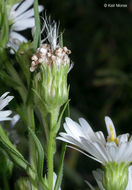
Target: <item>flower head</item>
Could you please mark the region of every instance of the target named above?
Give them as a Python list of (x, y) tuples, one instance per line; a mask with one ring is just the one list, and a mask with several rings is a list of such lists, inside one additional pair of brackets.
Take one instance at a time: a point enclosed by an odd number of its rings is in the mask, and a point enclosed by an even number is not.
[(38, 66), (43, 65), (43, 67), (52, 67), (52, 65), (56, 66), (58, 69), (59, 71), (59, 68), (62, 66), (60, 65), (64, 66), (68, 65), (69, 68), (70, 60), (68, 56), (71, 52), (65, 47), (62, 48), (58, 45), (54, 51), (52, 50), (52, 46), (49, 44), (44, 44), (39, 48), (38, 48), (37, 52), (32, 57), (32, 63), (30, 69), (31, 72), (33, 72)]
[[(25, 37), (18, 33), (20, 31), (25, 30), (29, 28), (33, 28), (35, 26), (34, 13), (34, 9), (29, 7), (33, 6), (34, 0), (25, 0), (23, 1), (15, 4), (11, 7), (8, 18), (9, 19), (10, 29), (9, 41), (7, 45), (8, 47), (12, 47), (16, 52), (19, 47), (19, 45), (23, 42), (27, 42), (27, 39)], [(40, 13), (43, 9), (43, 6), (38, 7)]]
[(47, 19), (43, 21), (45, 22), (44, 28), (46, 31), (46, 38), (42, 41), (46, 42), (39, 47), (36, 52), (32, 57), (32, 62), (31, 64), (30, 71), (33, 72), (38, 68), (40, 68), (40, 76), (38, 81), (38, 77), (36, 77), (34, 84), (34, 88), (39, 95), (43, 100), (48, 112), (51, 112), (51, 110), (58, 109), (65, 103), (68, 98), (69, 89), (68, 88), (67, 81), (67, 77), (70, 66), (70, 61), (69, 54), (72, 52), (65, 47), (62, 47), (58, 40), (59, 34), (58, 34), (59, 29), (57, 25), (54, 20), (51, 24), (51, 21), (48, 22)]
[(6, 96), (10, 93), (8, 92), (4, 93), (0, 98), (0, 121), (10, 120), (13, 119), (9, 117), (12, 112), (13, 111), (8, 110), (4, 111), (2, 111), (4, 107), (6, 107), (8, 104), (13, 98), (13, 96)]
[(64, 124), (64, 128), (66, 132), (67, 133), (60, 133), (60, 137), (57, 138), (61, 140), (62, 140), (78, 147), (88, 153), (86, 155), (101, 163), (105, 165), (110, 162), (122, 163), (123, 162), (127, 164), (129, 164), (132, 160), (132, 138), (127, 139), (129, 138), (129, 134), (125, 134), (118, 136), (116, 136), (115, 128), (112, 121), (109, 117), (105, 117), (106, 126), (107, 126), (108, 135), (107, 139), (106, 139), (101, 131), (95, 132), (92, 129), (88, 123), (82, 118), (79, 119), (80, 124), (77, 123), (73, 121), (69, 118), (66, 118), (66, 122)]
[[(32, 72), (41, 65), (45, 66), (49, 66), (56, 65), (56, 67), (60, 68), (61, 65), (68, 65), (69, 68), (70, 64), (70, 60), (68, 55), (72, 52), (66, 48), (68, 47), (61, 47), (60, 43), (59, 42), (59, 27), (55, 21), (52, 22), (50, 16), (49, 19), (45, 16), (43, 30), (42, 28), (42, 33), (45, 29), (46, 35), (46, 37), (41, 41), (41, 45), (39, 49), (38, 47), (36, 54), (35, 53), (32, 57), (32, 63), (30, 69), (31, 73)], [(43, 42), (46, 42), (46, 41), (48, 42), (43, 44)]]

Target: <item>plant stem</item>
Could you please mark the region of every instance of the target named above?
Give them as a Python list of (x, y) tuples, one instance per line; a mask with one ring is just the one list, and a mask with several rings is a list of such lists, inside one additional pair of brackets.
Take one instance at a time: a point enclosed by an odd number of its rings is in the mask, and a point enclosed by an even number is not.
[(54, 163), (54, 155), (56, 151), (56, 134), (54, 129), (56, 126), (59, 113), (59, 110), (57, 109), (52, 111), (50, 117), (51, 115), (50, 120), (50, 131), (49, 135), (48, 148), (48, 178), (49, 190), (52, 190), (53, 183), (53, 179)]
[(44, 113), (41, 115), (43, 115), (42, 118), (42, 122), (44, 129), (46, 140), (46, 142), (48, 142), (49, 134), (48, 121), (48, 116), (46, 114), (46, 117)]
[[(36, 171), (37, 169), (37, 167), (36, 158), (37, 160), (36, 155), (36, 148), (33, 140), (31, 135), (30, 134), (29, 132), (29, 143), (30, 157), (30, 161), (32, 168)], [(28, 105), (27, 108), (27, 115), (28, 121), (27, 119), (28, 127), (30, 127), (35, 133), (35, 129), (34, 116), (34, 111), (32, 106), (30, 105)], [(31, 181), (32, 185), (32, 190), (37, 190), (37, 180), (35, 178), (34, 183), (32, 179)]]

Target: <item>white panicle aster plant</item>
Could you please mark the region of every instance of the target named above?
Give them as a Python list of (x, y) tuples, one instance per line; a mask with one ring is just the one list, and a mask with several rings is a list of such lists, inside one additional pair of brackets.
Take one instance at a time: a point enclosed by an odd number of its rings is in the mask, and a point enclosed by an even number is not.
[[(8, 18), (9, 22), (10, 30), (9, 37), (9, 41), (7, 45), (8, 47), (12, 47), (16, 52), (18, 50), (19, 46), (22, 42), (26, 42), (28, 41), (23, 35), (19, 34), (19, 32), (27, 29), (32, 28), (35, 26), (34, 11), (34, 9), (29, 7), (33, 6), (34, 0), (25, 0), (19, 3), (14, 4), (10, 9)], [(42, 12), (43, 8), (43, 6), (38, 6), (39, 13), (40, 12)]]
[(76, 146), (85, 151), (86, 152), (79, 151), (83, 153), (89, 157), (101, 163), (104, 169), (103, 182), (103, 187), (107, 190), (115, 189), (116, 186), (116, 190), (123, 190), (126, 188), (128, 181), (128, 168), (130, 164), (132, 161), (132, 137), (129, 138), (129, 134), (124, 134), (116, 137), (116, 133), (115, 128), (112, 121), (109, 117), (105, 117), (105, 121), (108, 133), (108, 135), (107, 139), (106, 139), (101, 131), (95, 132), (94, 132), (90, 126), (87, 122), (87, 121), (82, 118), (79, 119), (79, 124), (75, 122), (69, 118), (66, 118), (66, 122), (64, 124), (64, 128), (66, 132), (67, 133), (60, 133), (60, 137), (57, 138), (61, 140), (69, 143)]
[(9, 102), (13, 99), (13, 96), (6, 96), (10, 93), (8, 92), (4, 93), (0, 98), (0, 121), (12, 120), (11, 119), (13, 118), (9, 117), (11, 115), (12, 111), (8, 110), (5, 110), (4, 112), (3, 108), (7, 106)]

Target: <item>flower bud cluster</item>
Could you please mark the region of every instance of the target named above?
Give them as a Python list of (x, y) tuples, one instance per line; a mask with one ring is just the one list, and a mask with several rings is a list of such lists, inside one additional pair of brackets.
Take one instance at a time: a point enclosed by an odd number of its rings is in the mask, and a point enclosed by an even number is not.
[(32, 72), (37, 68), (38, 68), (39, 65), (44, 64), (45, 66), (49, 66), (53, 64), (56, 64), (58, 68), (62, 65), (64, 65), (65, 67), (65, 65), (70, 63), (70, 60), (68, 56), (71, 52), (71, 51), (66, 48), (68, 47), (64, 47), (62, 48), (58, 45), (57, 45), (55, 50), (53, 51), (50, 45), (48, 44), (43, 44), (39, 49), (38, 47), (36, 54), (33, 55), (31, 59), (32, 59), (32, 63), (30, 69), (31, 73)]

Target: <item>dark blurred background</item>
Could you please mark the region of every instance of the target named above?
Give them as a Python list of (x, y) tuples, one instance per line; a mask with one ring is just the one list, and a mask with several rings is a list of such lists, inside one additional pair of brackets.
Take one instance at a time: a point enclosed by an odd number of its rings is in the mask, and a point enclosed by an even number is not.
[[(111, 117), (116, 127), (117, 134), (123, 133), (132, 132), (132, 52), (132, 1), (114, 1), (106, 0), (102, 1), (94, 0), (40, 0), (39, 2), (44, 5), (45, 9), (47, 10), (47, 14), (51, 15), (53, 19), (60, 22), (60, 26), (62, 31), (64, 30), (64, 45), (68, 47), (72, 51), (71, 58), (74, 63), (74, 67), (69, 74), (70, 93), (71, 103), (71, 115), (72, 119), (77, 120), (78, 117), (83, 117), (89, 121), (94, 130), (102, 130), (105, 134), (107, 136), (104, 120), (105, 114)], [(75, 190), (76, 189), (86, 189), (87, 187), (84, 182), (87, 178), (93, 185), (94, 182), (91, 171), (100, 166), (96, 162), (77, 152), (67, 147), (67, 151), (65, 160), (66, 166), (64, 170), (65, 177), (63, 186), (67, 189)], [(128, 8), (116, 8), (104, 7), (104, 3), (109, 4), (115, 3), (126, 4)]]

